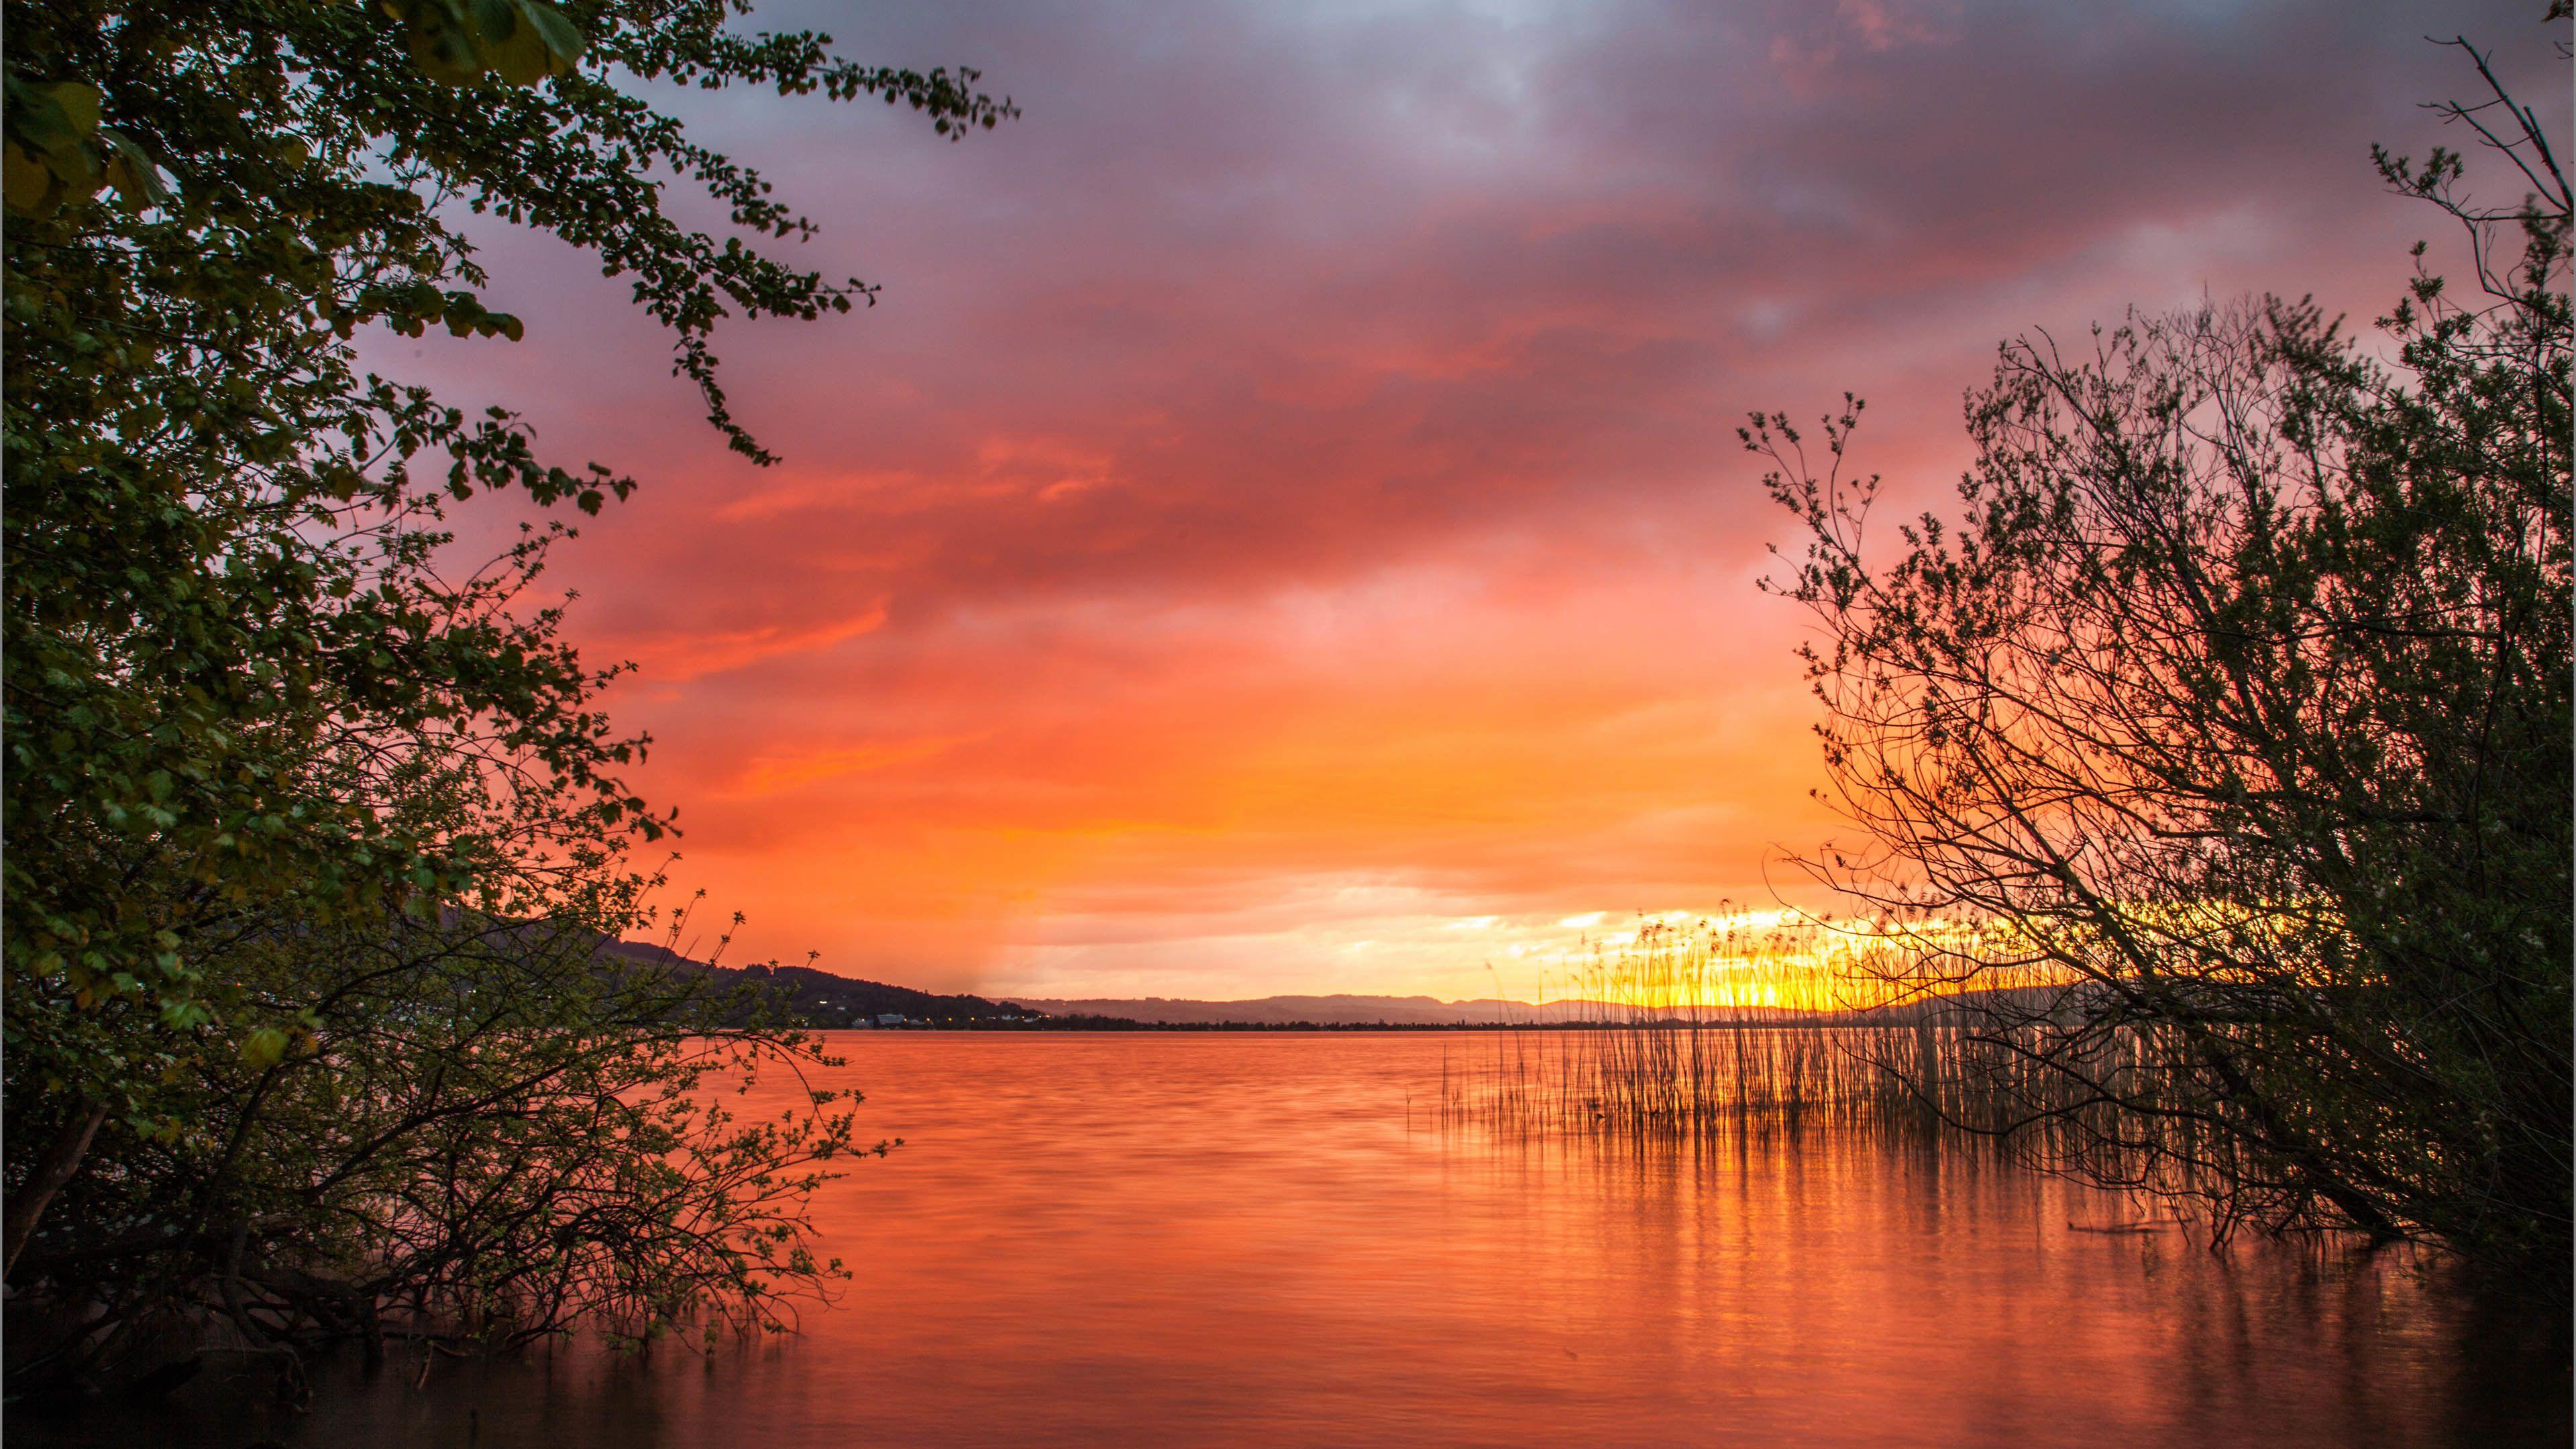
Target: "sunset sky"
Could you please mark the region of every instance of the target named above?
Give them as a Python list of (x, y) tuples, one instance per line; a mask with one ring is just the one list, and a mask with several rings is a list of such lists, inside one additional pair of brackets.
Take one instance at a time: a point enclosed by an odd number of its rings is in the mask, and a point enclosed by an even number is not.
[[(739, 415), (786, 460), (763, 471), (724, 451), (621, 283), (560, 243), (485, 231), (494, 303), (527, 319), (525, 343), (380, 343), (369, 361), (469, 402), (508, 400), (559, 462), (598, 457), (643, 481), (560, 559), (584, 650), (643, 666), (613, 697), (621, 720), (657, 738), (643, 792), (682, 811), (677, 884), (751, 920), (728, 960), (804, 957), (847, 975), (988, 994), (1238, 996), (1302, 990), (1533, 996), (1553, 955), (1647, 913), (1817, 901), (1777, 859), (1829, 836), (1790, 606), (1755, 592), (1768, 544), (1793, 542), (1732, 432), (1750, 408), (1814, 416), (1850, 389), (1870, 399), (1863, 460), (1920, 504), (1944, 497), (1966, 457), (1958, 406), (2004, 336), (2256, 291), (2311, 292), (2365, 324), (2399, 293), (2409, 245), (2439, 218), (2382, 193), (2367, 161), (2373, 139), (2421, 153), (2436, 133), (2414, 102), (2465, 92), (2475, 77), (2423, 32), (2478, 38), (2564, 118), (2565, 79), (2529, 3), (1951, 4), (1925, 0), (1696, 4), (803, 4), (762, 4), (760, 28), (820, 27), (867, 61), (976, 65), (1025, 117), (951, 147), (907, 114), (751, 93), (655, 92), (822, 225), (800, 262), (884, 285), (879, 306), (821, 323), (729, 327), (717, 336)], [(504, 521), (480, 502), (459, 516), (473, 533)]]

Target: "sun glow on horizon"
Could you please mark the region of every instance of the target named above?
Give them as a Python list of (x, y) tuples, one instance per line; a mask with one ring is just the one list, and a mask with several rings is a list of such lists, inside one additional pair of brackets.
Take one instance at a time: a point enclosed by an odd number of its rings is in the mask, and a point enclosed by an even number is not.
[[(1593, 1002), (1616, 1012), (1657, 1013), (1757, 1010), (1824, 1012), (1879, 1006), (1918, 994), (1888, 971), (1889, 953), (1921, 948), (1954, 927), (1903, 928), (1781, 907), (1744, 909), (1721, 904), (1713, 908), (1511, 916), (1373, 915), (1338, 935), (1308, 926), (1218, 941), (1192, 933), (1176, 941), (1092, 940), (1026, 948), (1010, 959), (1020, 969), (985, 985), (986, 994), (1044, 998), (1247, 997), (1339, 993), (1507, 1001), (1535, 1008)], [(1193, 981), (1219, 971), (1249, 984), (1229, 993), (1193, 991)], [(1159, 959), (1177, 949), (1188, 956), (1158, 971)], [(1258, 961), (1277, 975), (1240, 975)]]
[[(2445, 61), (2399, 28), (2352, 26), (2330, 7), (2151, 7), (2118, 15), (1974, 6), (1745, 6), (1694, 20), (1514, 0), (1510, 24), (1464, 25), (1444, 6), (1224, 10), (1142, 47), (1119, 11), (906, 6), (872, 19), (885, 41), (918, 54), (970, 54), (1028, 107), (1026, 122), (933, 155), (900, 133), (726, 110), (724, 134), (819, 222), (812, 265), (885, 282), (884, 305), (824, 325), (728, 334), (727, 387), (779, 466), (757, 470), (706, 429), (623, 282), (494, 228), (527, 336), (504, 350), (439, 332), (387, 345), (387, 367), (474, 405), (524, 400), (548, 450), (633, 470), (642, 486), (552, 564), (585, 658), (642, 665), (607, 705), (655, 744), (629, 784), (682, 816), (676, 887), (748, 916), (736, 956), (803, 959), (854, 977), (991, 995), (1239, 998), (1330, 992), (1561, 1000), (1650, 922), (1774, 930), (1727, 900), (1836, 909), (1770, 867), (1847, 829), (1808, 794), (1820, 777), (1795, 609), (1753, 588), (1796, 534), (1728, 426), (1750, 407), (1808, 415), (1853, 388), (1872, 403), (1855, 462), (1889, 478), (1896, 511), (1944, 507), (1971, 453), (1957, 399), (1989, 372), (1999, 336), (2296, 285), (2328, 310), (2368, 318), (2404, 291), (2415, 216), (2384, 198), (2346, 138), (2400, 135), (2374, 99), (2438, 85)], [(1876, 978), (1780, 943), (1781, 956), (1725, 963), (1708, 988), (1725, 1000), (1786, 1008), (1876, 998)]]

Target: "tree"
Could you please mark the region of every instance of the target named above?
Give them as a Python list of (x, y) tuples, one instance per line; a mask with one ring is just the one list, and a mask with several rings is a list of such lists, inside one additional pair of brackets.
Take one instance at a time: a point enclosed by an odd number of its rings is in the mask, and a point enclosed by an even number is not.
[[(18, 1322), (11, 1375), (18, 1392), (128, 1377), (167, 1353), (176, 1327), (183, 1359), (209, 1324), (301, 1385), (304, 1346), (352, 1338), (380, 1358), (390, 1338), (455, 1347), (509, 1347), (586, 1324), (633, 1344), (687, 1329), (773, 1331), (792, 1324), (797, 1299), (826, 1296), (843, 1269), (813, 1252), (805, 1204), (852, 1153), (855, 1095), (809, 1087), (806, 1070), (836, 1064), (802, 1031), (763, 1022), (745, 992), (712, 989), (713, 974), (603, 958), (595, 921), (639, 916), (636, 900), (573, 899), (554, 917), (506, 920), (458, 912), (244, 940), (213, 959), (225, 1017), (289, 1021), (235, 1050), (211, 1020), (146, 1102), (182, 1130), (142, 1135), (113, 1124), (18, 1267), (58, 1312)], [(743, 1114), (732, 1103), (764, 1078), (785, 1076), (784, 1104)], [(623, 895), (634, 883), (607, 877), (595, 888)]]
[[(187, 6), (8, 0), (5, 96), (5, 488), (4, 785), (7, 1256), (12, 1263), (96, 1144), (176, 1143), (208, 1129), (203, 1100), (179, 1089), (225, 1052), (251, 1062), (324, 1029), (295, 992), (253, 990), (244, 974), (273, 953), (453, 920), (563, 918), (615, 935), (625, 848), (669, 826), (617, 778), (647, 743), (614, 730), (598, 696), (620, 669), (589, 666), (561, 637), (561, 610), (523, 602), (563, 524), (532, 530), (495, 566), (457, 581), (440, 570), (446, 507), (497, 490), (593, 513), (634, 485), (600, 463), (572, 470), (541, 461), (508, 408), (471, 418), (421, 389), (360, 371), (350, 341), (362, 326), (518, 339), (521, 322), (491, 309), (463, 216), (538, 227), (590, 251), (674, 337), (674, 371), (697, 388), (712, 425), (755, 464), (772, 458), (730, 414), (710, 339), (726, 315), (819, 318), (872, 293), (775, 260), (758, 243), (812, 232), (754, 170), (703, 147), (629, 88), (656, 82), (907, 104), (952, 141), (1016, 112), (974, 89), (975, 72), (864, 67), (833, 57), (826, 35), (730, 32), (739, 0), (385, 0), (382, 8), (304, 0), (226, 0)], [(663, 190), (684, 179), (725, 205), (737, 235), (714, 237), (670, 218)]]
[(2537, 119), (2474, 56), (2492, 99), (2436, 108), (2517, 168), (2532, 192), (2503, 211), (2472, 204), (2458, 154), (2375, 158), (2392, 188), (2440, 206), (2468, 231), (2478, 292), (2465, 299), (2424, 268), (2384, 324), (2396, 356), (2380, 362), (2306, 302), (2263, 301), (2125, 323), (2071, 356), (2045, 335), (2006, 344), (1993, 381), (1966, 408), (1976, 452), (1954, 525), (1930, 513), (1900, 529), (1892, 563), (1864, 556), (1864, 527), (1880, 481), (1843, 472), (1860, 404), (1826, 421), (1818, 468), (1784, 417), (1756, 418), (1743, 439), (1778, 465), (1767, 486), (1812, 535), (1802, 562), (1776, 585), (1822, 621), (1823, 643), (1806, 651), (1833, 798), (1867, 841), (1810, 862), (1894, 935), (1877, 968), (1915, 995), (2008, 986), (1976, 998), (1970, 1053), (2034, 1156), (2103, 1181), (2201, 1198), (2224, 1229), (2332, 1226), (2439, 1241), (2491, 1263), (2565, 1262), (2570, 1236), (2570, 438), (2569, 187)]

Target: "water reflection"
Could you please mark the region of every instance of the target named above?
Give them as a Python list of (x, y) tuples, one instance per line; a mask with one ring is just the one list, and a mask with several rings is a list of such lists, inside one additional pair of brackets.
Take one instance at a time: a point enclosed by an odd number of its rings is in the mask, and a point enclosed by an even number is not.
[(1829, 1135), (1588, 1142), (1436, 1130), (1423, 1110), (1458, 1039), (1440, 1036), (854, 1036), (843, 1043), (869, 1096), (869, 1127), (908, 1145), (832, 1188), (817, 1215), (858, 1280), (799, 1337), (716, 1354), (617, 1359), (579, 1350), (328, 1383), (303, 1419), (191, 1418), (153, 1427), (184, 1443), (239, 1445), (268, 1432), (293, 1445), (787, 1446), (1092, 1444), (1507, 1445), (2432, 1445), (2566, 1442), (2568, 1381), (2562, 1357), (2470, 1314), (2429, 1265), (2260, 1248), (2213, 1255), (2178, 1233), (2104, 1234), (2069, 1227), (2117, 1218), (2118, 1206), (1979, 1157)]

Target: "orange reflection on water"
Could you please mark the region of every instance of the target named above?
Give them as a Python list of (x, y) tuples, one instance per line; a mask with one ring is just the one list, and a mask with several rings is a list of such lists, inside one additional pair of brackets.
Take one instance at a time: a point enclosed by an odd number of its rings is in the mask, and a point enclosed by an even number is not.
[(866, 1132), (906, 1139), (888, 1160), (861, 1163), (816, 1204), (826, 1249), (858, 1270), (841, 1303), (806, 1313), (804, 1334), (743, 1350), (622, 1362), (571, 1350), (518, 1365), (434, 1365), (425, 1389), (405, 1374), (324, 1391), (289, 1443), (417, 1445), (479, 1444), (584, 1446), (1339, 1445), (2422, 1445), (2564, 1441), (2568, 1383), (2563, 1359), (2515, 1350), (2430, 1274), (2407, 1264), (2249, 1247), (2219, 1257), (2175, 1231), (2111, 1233), (2119, 1206), (1970, 1154), (1930, 1154), (1839, 1136), (1503, 1141), (1429, 1126), (1444, 1057), (1475, 1046), (1450, 1034), (1133, 1035), (857, 1033), (835, 1038), (867, 1092)]

